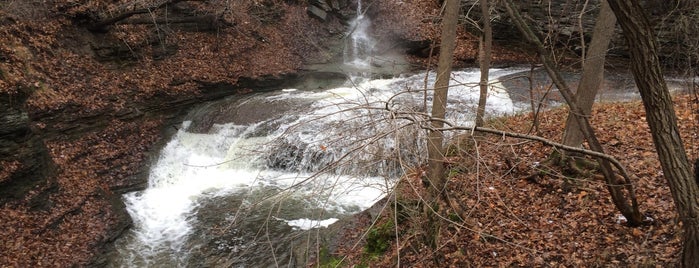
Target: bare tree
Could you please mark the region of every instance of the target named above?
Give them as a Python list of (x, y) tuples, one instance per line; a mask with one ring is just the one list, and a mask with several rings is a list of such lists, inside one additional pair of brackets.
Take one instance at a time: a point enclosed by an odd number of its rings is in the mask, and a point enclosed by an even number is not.
[[(431, 124), (432, 129), (429, 131), (427, 146), (428, 150), (428, 164), (429, 168), (427, 182), (428, 193), (427, 204), (424, 204), (429, 223), (426, 230), (425, 237), (427, 244), (434, 248), (438, 245), (439, 237), (439, 218), (434, 215), (434, 211), (439, 211), (439, 201), (446, 185), (446, 176), (444, 170), (444, 148), (443, 144), (444, 136), (440, 129), (445, 125), (442, 120), (434, 120)], [(434, 87), (434, 92), (432, 108), (432, 118), (441, 119), (445, 118), (448, 88), (452, 69), (453, 56), (455, 48), (456, 30), (459, 14), (460, 4), (460, 0), (446, 0), (444, 5), (445, 9), (442, 22), (442, 30), (439, 59), (437, 70), (437, 76)]]
[[(585, 138), (593, 151), (604, 153), (603, 147), (595, 135), (592, 127), (582, 111), (573, 98), (573, 95), (560, 74), (555, 67), (549, 55), (540, 40), (523, 19), (515, 5), (511, 0), (508, 0), (504, 2), (507, 10), (517, 27), (523, 34), (528, 41), (533, 44), (538, 51), (538, 54), (547, 72), (565, 100), (573, 114)], [(617, 208), (627, 219), (629, 225), (633, 226), (642, 224), (643, 218), (640, 212), (633, 187), (628, 174), (621, 173), (623, 178), (618, 178), (613, 169), (609, 161), (603, 158), (597, 157), (596, 159), (603, 175), (614, 204)]]
[(485, 108), (487, 99), (489, 72), (491, 58), (492, 42), (492, 28), (490, 20), (489, 1), (487, 0), (480, 0), (481, 11), (482, 33), (479, 43), (480, 86), (480, 93), (478, 106), (476, 115), (475, 124), (479, 127), (483, 126), (484, 120)]
[[(594, 28), (592, 38), (588, 51), (584, 54), (583, 71), (579, 85), (575, 95), (575, 101), (582, 111), (584, 117), (589, 117), (595, 98), (604, 78), (604, 66), (607, 49), (614, 32), (616, 21), (614, 14), (605, 0), (600, 1), (600, 10)], [(567, 119), (562, 143), (568, 146), (576, 147), (581, 145), (584, 139), (584, 136), (573, 114), (571, 110)]]
[(657, 38), (644, 12), (638, 2), (629, 0), (608, 0), (611, 8), (614, 12), (622, 28), (631, 53), (631, 69), (645, 108), (648, 123), (664, 175), (670, 188), (684, 231), (684, 245), (680, 264), (684, 267), (699, 267), (699, 209), (699, 187), (693, 179), (690, 166), (678, 128), (677, 119), (670, 94), (662, 73), (658, 52)]

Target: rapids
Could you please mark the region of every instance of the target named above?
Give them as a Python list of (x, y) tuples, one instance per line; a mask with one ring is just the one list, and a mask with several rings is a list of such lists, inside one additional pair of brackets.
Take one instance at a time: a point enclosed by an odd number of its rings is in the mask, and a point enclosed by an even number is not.
[[(373, 51), (375, 43), (371, 35), (371, 22), (366, 18), (359, 1), (356, 18), (350, 24), (344, 57), (348, 78), (344, 86), (315, 90), (288, 88), (269, 93), (237, 97), (206, 104), (192, 110), (152, 165), (146, 190), (124, 194), (124, 201), (135, 226), (115, 243), (115, 250), (110, 255), (109, 267), (201, 267), (224, 266), (247, 267), (294, 266), (291, 241), (308, 229), (325, 227), (341, 218), (366, 209), (390, 192), (395, 182), (404, 172), (404, 168), (425, 163), (424, 130), (405, 120), (394, 119), (394, 111), (422, 113), (429, 112), (431, 93), (425, 86), (434, 84), (435, 75), (424, 72), (403, 75), (388, 79), (371, 79), (371, 70), (375, 67)], [(470, 125), (478, 102), (478, 69), (453, 72), (447, 118), (456, 124)], [(514, 103), (504, 88), (492, 86), (486, 110), (489, 116), (520, 111), (525, 105)], [(519, 72), (524, 69), (492, 69), (490, 77), (494, 79)]]

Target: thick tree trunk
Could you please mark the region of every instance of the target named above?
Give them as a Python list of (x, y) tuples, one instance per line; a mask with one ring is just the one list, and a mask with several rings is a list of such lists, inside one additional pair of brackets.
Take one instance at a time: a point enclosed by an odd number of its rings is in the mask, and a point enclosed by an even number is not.
[(645, 108), (647, 120), (658, 155), (664, 175), (669, 185), (677, 209), (684, 228), (684, 246), (680, 264), (684, 267), (699, 267), (699, 187), (693, 178), (690, 166), (679, 131), (671, 97), (662, 73), (657, 53), (657, 41), (654, 33), (643, 11), (638, 2), (630, 0), (608, 0), (623, 30), (624, 35), (629, 44), (631, 55), (631, 68)]
[[(614, 14), (605, 0), (602, 0), (600, 4), (600, 10), (594, 27), (592, 39), (583, 64), (583, 71), (579, 85), (575, 95), (575, 101), (584, 114), (582, 115), (589, 118), (595, 98), (604, 78), (604, 68), (607, 49), (614, 32), (616, 21)], [(584, 139), (584, 136), (571, 110), (567, 120), (562, 143), (568, 146), (576, 147), (581, 145)]]
[[(445, 125), (442, 120), (433, 120), (431, 123), (432, 129), (429, 134), (428, 139), (428, 151), (429, 165), (428, 177), (427, 202), (424, 209), (429, 222), (427, 225), (426, 234), (427, 244), (433, 248), (437, 247), (439, 239), (439, 217), (433, 214), (439, 211), (439, 201), (446, 184), (446, 176), (444, 170), (444, 157), (443, 134), (439, 129)], [(442, 24), (442, 32), (438, 65), (437, 70), (437, 76), (434, 87), (434, 92), (431, 117), (437, 119), (444, 119), (446, 110), (447, 96), (452, 67), (454, 48), (455, 50), (456, 29), (460, 6), (460, 0), (446, 0)]]
[(489, 12), (489, 0), (480, 0), (481, 11), (482, 15), (481, 19), (483, 28), (481, 38), (479, 42), (479, 53), (480, 77), (480, 93), (475, 122), (476, 126), (481, 127), (484, 123), (484, 117), (487, 98), (489, 75), (489, 71), (491, 59), (492, 41), (492, 29)]
[[(527, 39), (530, 42), (535, 46), (548, 74), (561, 93), (573, 114), (592, 150), (597, 152), (604, 153), (603, 147), (596, 137), (588, 119), (582, 115), (583, 113), (573, 99), (573, 95), (558, 71), (556, 70), (554, 65), (543, 45), (537, 36), (525, 22), (512, 0), (506, 0), (505, 5), (515, 24)], [(640, 225), (643, 219), (639, 209), (632, 183), (625, 173), (623, 180), (618, 179), (611, 166), (608, 160), (601, 158), (596, 159), (600, 166), (613, 202), (616, 207), (628, 219), (628, 224), (633, 226)]]

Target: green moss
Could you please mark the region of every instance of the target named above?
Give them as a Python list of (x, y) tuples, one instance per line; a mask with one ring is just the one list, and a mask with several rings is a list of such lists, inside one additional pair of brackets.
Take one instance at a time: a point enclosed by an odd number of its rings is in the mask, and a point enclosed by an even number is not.
[(382, 254), (388, 250), (392, 244), (392, 243), (395, 238), (395, 226), (392, 221), (388, 221), (369, 229), (366, 237), (366, 241), (365, 252), (371, 255), (378, 255)]

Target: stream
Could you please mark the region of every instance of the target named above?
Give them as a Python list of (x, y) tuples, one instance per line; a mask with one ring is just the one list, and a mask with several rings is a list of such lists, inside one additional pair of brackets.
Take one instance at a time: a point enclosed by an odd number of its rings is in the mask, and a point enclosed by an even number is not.
[[(424, 146), (420, 138), (425, 133), (403, 120), (391, 119), (391, 113), (385, 109), (388, 99), (393, 97), (390, 106), (405, 110), (423, 111), (424, 94), (425, 72), (392, 79), (351, 79), (345, 86), (322, 90), (285, 89), (275, 92), (254, 95), (239, 99), (233, 98), (203, 105), (193, 110), (161, 152), (159, 158), (152, 166), (147, 190), (125, 194), (124, 200), (136, 226), (116, 242), (117, 254), (109, 266), (116, 267), (200, 267), (223, 266), (249, 267), (286, 266), (290, 258), (289, 240), (309, 229), (327, 226), (340, 218), (364, 210), (380, 199), (391, 189), (396, 178), (403, 173), (402, 167), (424, 162)], [(479, 73), (475, 70), (454, 72), (454, 79), (464, 84), (451, 90), (449, 119), (459, 124), (470, 124), (476, 109)], [(505, 91), (492, 90), (489, 97), (487, 111), (491, 116), (519, 111)], [(491, 70), (493, 78), (523, 71), (519, 69)], [(434, 75), (427, 75), (428, 84), (433, 84)]]

